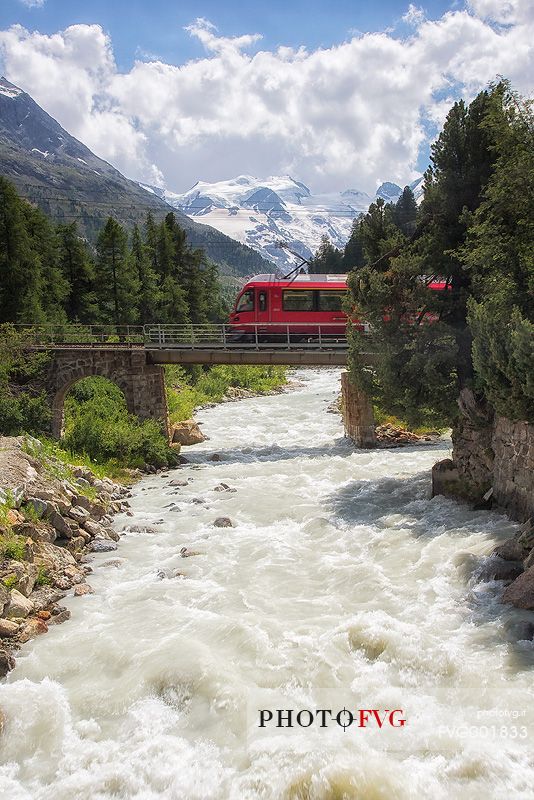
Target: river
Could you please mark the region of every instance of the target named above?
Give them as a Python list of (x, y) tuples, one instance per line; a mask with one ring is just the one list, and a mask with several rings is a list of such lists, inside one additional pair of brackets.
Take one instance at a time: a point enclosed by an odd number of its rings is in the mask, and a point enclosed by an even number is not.
[[(209, 440), (185, 451), (191, 463), (169, 473), (144, 479), (133, 489), (132, 517), (117, 516), (115, 528), (126, 531), (117, 552), (96, 555), (89, 580), (96, 594), (66, 601), (73, 618), (23, 647), (15, 669), (0, 687), (0, 706), (6, 718), (0, 773), (0, 795), (7, 800), (208, 800), (387, 798), (530, 798), (534, 796), (533, 715), (534, 644), (521, 638), (528, 615), (498, 604), (502, 584), (481, 581), (478, 575), (492, 546), (517, 530), (506, 518), (430, 496), (430, 465), (449, 454), (450, 442), (391, 450), (357, 451), (344, 439), (339, 416), (325, 412), (339, 388), (338, 370), (303, 370), (297, 374), (303, 385), (290, 393), (224, 404), (198, 413)], [(342, 709), (400, 710), (407, 723), (387, 730), (340, 725), (333, 717)], [(331, 724), (321, 727), (306, 714), (298, 726), (295, 715), (301, 710), (331, 709)], [(293, 711), (292, 728), (274, 726), (279, 708)], [(229, 516), (235, 527), (213, 527), (214, 519)], [(184, 559), (179, 552), (184, 546), (199, 554)], [(235, 491), (213, 491), (222, 481)], [(169, 486), (171, 479), (187, 481), (187, 486)]]

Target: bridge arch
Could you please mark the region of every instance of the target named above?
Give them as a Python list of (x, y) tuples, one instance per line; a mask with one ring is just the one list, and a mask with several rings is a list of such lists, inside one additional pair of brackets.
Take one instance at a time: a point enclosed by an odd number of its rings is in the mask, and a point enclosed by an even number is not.
[(75, 383), (84, 378), (97, 376), (105, 378), (117, 385), (124, 395), (128, 411), (143, 420), (153, 418), (161, 421), (165, 433), (169, 438), (169, 424), (164, 382), (163, 367), (147, 364), (145, 352), (97, 349), (90, 350), (54, 350), (48, 372), (46, 389), (52, 413), (51, 430), (54, 437), (60, 439), (64, 429), (64, 404), (66, 395)]

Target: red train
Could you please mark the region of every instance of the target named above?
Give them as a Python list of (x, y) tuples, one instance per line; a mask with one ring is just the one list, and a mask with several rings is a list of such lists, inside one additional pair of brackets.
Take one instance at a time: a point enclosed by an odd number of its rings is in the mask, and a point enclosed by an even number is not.
[[(251, 340), (254, 336), (263, 341), (272, 336), (291, 336), (292, 340), (318, 336), (343, 337), (346, 331), (347, 315), (343, 308), (347, 290), (347, 274), (308, 274), (302, 273), (290, 278), (281, 278), (273, 274), (261, 274), (250, 279), (243, 288), (237, 298), (228, 322), (235, 331), (236, 339)], [(446, 283), (435, 279), (429, 285), (431, 289), (440, 290), (446, 288)], [(353, 318), (353, 324), (361, 330), (366, 326)]]

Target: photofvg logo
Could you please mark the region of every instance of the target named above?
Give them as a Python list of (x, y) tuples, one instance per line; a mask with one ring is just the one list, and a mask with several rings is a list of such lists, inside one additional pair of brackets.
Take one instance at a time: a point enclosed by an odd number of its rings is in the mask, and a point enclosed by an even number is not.
[(287, 691), (257, 690), (249, 694), (247, 705), (247, 731), (249, 748), (273, 748), (286, 747), (303, 752), (364, 744), (377, 751), (446, 752), (468, 749), (481, 753), (487, 751), (491, 741), (513, 747), (522, 753), (534, 731), (534, 706), (525, 701), (524, 692), (499, 688), (403, 687), (378, 687), (369, 703), (369, 695), (335, 689), (307, 689), (290, 687)]
[(338, 711), (323, 708), (317, 709), (259, 709), (259, 728), (266, 728), (272, 726), (279, 728), (308, 728), (312, 726), (323, 728), (336, 725), (344, 731), (350, 728), (367, 728), (373, 726), (379, 729), (389, 726), (393, 728), (403, 728), (407, 722), (403, 709), (349, 709), (344, 707)]

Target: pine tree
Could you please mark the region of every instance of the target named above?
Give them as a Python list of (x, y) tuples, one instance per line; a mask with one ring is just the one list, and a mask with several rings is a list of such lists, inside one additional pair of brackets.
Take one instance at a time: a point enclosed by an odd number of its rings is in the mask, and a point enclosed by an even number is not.
[(410, 236), (415, 231), (417, 214), (417, 204), (412, 190), (409, 186), (405, 186), (401, 195), (394, 206), (393, 213), (393, 221), (405, 235)]
[(350, 236), (343, 253), (343, 266), (342, 271), (347, 273), (352, 270), (356, 270), (365, 264), (365, 259), (361, 234), (361, 226), (362, 224), (361, 217), (357, 217), (353, 222)]
[(158, 310), (158, 322), (165, 324), (186, 324), (190, 322), (188, 307), (184, 289), (182, 285), (182, 273), (177, 267), (177, 238), (174, 231), (175, 215), (170, 212), (158, 228), (157, 255), (161, 285), (160, 303)]
[(117, 325), (132, 324), (138, 321), (138, 307), (139, 283), (128, 250), (127, 234), (120, 224), (110, 216), (98, 237), (97, 248), (96, 275), (96, 290), (99, 301), (102, 320)]
[(96, 295), (94, 287), (95, 276), (94, 267), (87, 245), (78, 233), (77, 224), (74, 222), (67, 225), (58, 226), (59, 254), (58, 264), (68, 284), (68, 292), (64, 301), (65, 310), (69, 321), (92, 324), (98, 321), (98, 308)]
[(67, 320), (64, 308), (64, 302), (69, 290), (68, 284), (58, 264), (58, 239), (55, 229), (41, 210), (23, 202), (22, 205), (26, 229), (30, 238), (30, 247), (40, 263), (35, 268), (38, 273), (42, 288), (41, 291), (40, 304), (48, 324), (63, 323)]
[(158, 285), (158, 277), (150, 262), (148, 249), (143, 242), (141, 236), (138, 226), (135, 224), (132, 236), (131, 259), (139, 286), (138, 305), (140, 324), (146, 324), (152, 322), (157, 322), (156, 316), (160, 296)]
[(334, 246), (328, 237), (325, 233), (321, 238), (321, 243), (314, 257), (310, 262), (309, 268), (309, 272), (315, 274), (338, 274), (342, 273), (343, 265), (343, 252)]
[[(491, 114), (502, 114), (502, 91), (497, 87), (490, 91), (481, 92), (468, 108), (463, 102), (455, 103), (448, 115), (443, 129), (432, 149), (432, 166), (425, 175), (425, 195), (420, 210), (419, 232), (410, 244), (400, 231), (391, 237), (385, 225), (388, 208), (371, 209), (363, 224), (364, 251), (368, 261), (389, 253), (373, 266), (361, 270), (350, 281), (353, 302), (373, 326), (373, 345), (377, 351), (376, 367), (364, 373), (359, 367), (360, 353), (372, 343), (356, 335), (352, 348), (353, 375), (385, 410), (415, 422), (453, 422), (458, 412), (457, 399), (461, 389), (473, 387), (472, 341), (467, 319), (467, 303), (474, 290), (471, 272), (466, 267), (462, 252), (471, 213), (480, 205), (496, 159), (495, 136), (487, 124)], [(433, 276), (443, 277), (447, 288), (438, 292), (427, 287)], [(391, 253), (388, 249), (393, 242), (401, 243)]]
[(42, 277), (41, 263), (38, 254), (33, 250), (31, 238), (27, 229), (24, 208), (25, 204), (19, 198), (13, 185), (4, 178), (0, 177), (0, 322), (18, 322), (34, 324), (47, 322), (42, 303), (44, 289)]

